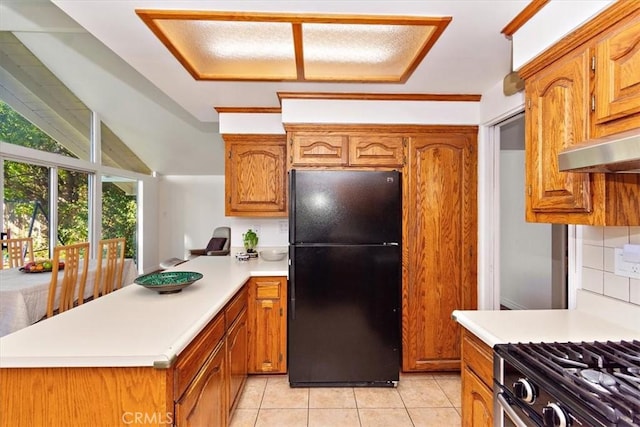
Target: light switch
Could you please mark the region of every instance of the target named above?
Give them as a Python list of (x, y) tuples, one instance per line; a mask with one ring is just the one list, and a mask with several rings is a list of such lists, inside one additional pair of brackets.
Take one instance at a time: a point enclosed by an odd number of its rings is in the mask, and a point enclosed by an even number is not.
[[(626, 249), (626, 251), (621, 248), (615, 248), (615, 254), (614, 273), (619, 276), (640, 279), (640, 262), (629, 262), (625, 261), (625, 251), (627, 255), (627, 259), (635, 259), (633, 249), (631, 251), (631, 258), (629, 258), (630, 251)], [(624, 245), (627, 246), (640, 246), (638, 245)]]

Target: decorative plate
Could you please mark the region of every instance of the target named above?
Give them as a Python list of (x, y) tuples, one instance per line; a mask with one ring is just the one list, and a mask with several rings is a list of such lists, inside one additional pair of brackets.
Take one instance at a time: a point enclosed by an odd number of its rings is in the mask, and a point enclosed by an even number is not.
[(202, 279), (203, 275), (201, 273), (185, 271), (177, 271), (173, 272), (165, 272), (151, 273), (137, 277), (133, 282), (148, 289), (154, 290), (160, 294), (178, 293), (184, 288), (190, 285), (196, 281)]
[[(52, 270), (51, 260), (39, 260), (41, 261), (30, 262), (19, 268), (19, 271), (26, 273), (40, 273), (51, 272)], [(58, 269), (63, 271), (64, 267), (64, 262), (60, 260)]]

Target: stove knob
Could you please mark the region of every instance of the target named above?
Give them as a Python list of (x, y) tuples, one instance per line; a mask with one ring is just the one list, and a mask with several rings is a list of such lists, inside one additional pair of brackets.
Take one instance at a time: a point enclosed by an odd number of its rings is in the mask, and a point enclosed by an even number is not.
[(537, 398), (537, 394), (535, 386), (526, 378), (520, 378), (513, 384), (513, 388), (515, 396), (520, 399), (529, 404), (533, 404)]
[(544, 426), (549, 427), (567, 427), (571, 425), (570, 419), (568, 415), (558, 404), (549, 402), (547, 406), (542, 409), (543, 418), (543, 422)]

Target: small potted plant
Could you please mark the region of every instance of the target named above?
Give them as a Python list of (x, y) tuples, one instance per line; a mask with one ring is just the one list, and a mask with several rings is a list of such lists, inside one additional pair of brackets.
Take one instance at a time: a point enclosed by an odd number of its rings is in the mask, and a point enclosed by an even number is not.
[(248, 231), (242, 235), (244, 247), (247, 253), (254, 253), (256, 252), (255, 248), (257, 247), (258, 243), (258, 237), (256, 233), (256, 232), (251, 229), (248, 229)]

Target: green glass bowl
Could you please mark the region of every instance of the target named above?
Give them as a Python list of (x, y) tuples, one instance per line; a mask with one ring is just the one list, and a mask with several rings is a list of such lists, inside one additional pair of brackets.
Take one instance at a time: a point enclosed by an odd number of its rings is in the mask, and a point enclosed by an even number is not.
[(134, 281), (134, 283), (155, 291), (161, 294), (165, 294), (181, 292), (182, 289), (203, 278), (202, 274), (197, 272), (181, 271), (176, 271), (174, 272), (165, 272), (151, 273), (137, 277)]

